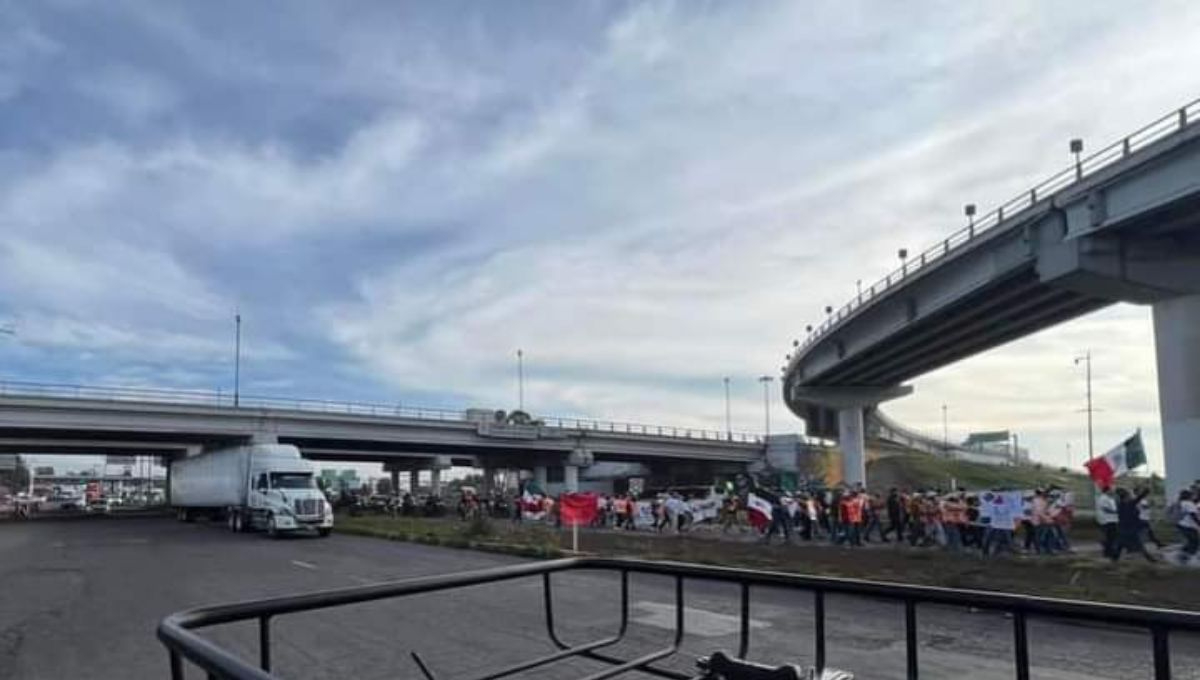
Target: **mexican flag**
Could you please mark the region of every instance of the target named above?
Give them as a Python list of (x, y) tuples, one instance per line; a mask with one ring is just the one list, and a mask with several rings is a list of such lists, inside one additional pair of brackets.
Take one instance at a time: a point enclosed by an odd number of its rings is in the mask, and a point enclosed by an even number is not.
[(1090, 477), (1099, 488), (1111, 487), (1116, 478), (1146, 463), (1146, 457), (1140, 430), (1132, 436), (1100, 457), (1084, 463)]
[(748, 520), (754, 528), (760, 531), (764, 530), (770, 525), (772, 518), (772, 506), (770, 502), (763, 498), (753, 493), (748, 493), (747, 500)]

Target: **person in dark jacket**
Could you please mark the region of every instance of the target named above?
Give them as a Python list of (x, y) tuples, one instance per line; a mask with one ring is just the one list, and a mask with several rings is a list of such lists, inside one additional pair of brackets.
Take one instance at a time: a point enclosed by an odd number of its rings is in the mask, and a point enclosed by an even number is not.
[(1122, 488), (1117, 491), (1117, 511), (1118, 515), (1117, 530), (1117, 542), (1111, 556), (1112, 562), (1118, 561), (1123, 551), (1136, 552), (1141, 553), (1148, 562), (1158, 562), (1156, 558), (1148, 552), (1141, 539), (1141, 526), (1139, 512), (1139, 504), (1149, 493), (1149, 488), (1144, 488), (1135, 495), (1130, 493), (1127, 489)]
[(888, 526), (882, 533), (883, 540), (888, 542), (888, 536), (894, 533), (896, 541), (899, 543), (903, 538), (903, 530), (905, 523), (905, 513), (904, 504), (897, 487), (892, 487), (886, 500), (886, 511), (888, 518)]

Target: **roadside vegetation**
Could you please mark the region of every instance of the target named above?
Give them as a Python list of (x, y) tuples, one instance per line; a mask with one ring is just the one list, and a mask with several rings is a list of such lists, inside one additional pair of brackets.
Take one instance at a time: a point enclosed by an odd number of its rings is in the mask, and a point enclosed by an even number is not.
[[(897, 548), (893, 546), (877, 546), (864, 549), (833, 547), (825, 543), (763, 546), (744, 534), (725, 536), (709, 530), (680, 535), (586, 529), (579, 534), (582, 554), (687, 562), (818, 575), (994, 591), (1200, 611), (1200, 590), (1195, 587), (1197, 571), (1164, 565), (1151, 565), (1130, 559), (1114, 566), (1094, 554), (982, 560), (976, 556), (950, 554), (940, 550)], [(478, 520), (471, 522), (445, 519), (338, 516), (337, 532), (449, 547), (481, 550), (539, 558), (570, 556), (571, 532), (544, 524), (514, 524), (506, 520)]]

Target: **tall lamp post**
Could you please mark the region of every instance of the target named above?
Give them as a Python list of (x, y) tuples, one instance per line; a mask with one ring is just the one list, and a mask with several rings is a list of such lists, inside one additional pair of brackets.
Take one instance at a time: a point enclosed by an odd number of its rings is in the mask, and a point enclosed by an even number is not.
[(731, 420), (730, 395), (730, 377), (727, 376), (723, 378), (725, 401), (725, 421), (727, 433), (727, 439), (732, 441)]
[(516, 354), (517, 358), (518, 395), (518, 406), (519, 410), (524, 411), (524, 399), (523, 376), (523, 349), (518, 349)]
[(234, 404), (235, 408), (239, 406), (240, 400), (240, 348), (241, 326), (241, 317), (239, 312), (235, 316), (235, 377)]
[(1083, 356), (1077, 357), (1073, 360), (1077, 367), (1080, 363), (1085, 363), (1086, 389), (1087, 436), (1088, 446), (1088, 460), (1091, 461), (1094, 456), (1093, 431), (1093, 416), (1092, 387), (1092, 357), (1089, 349)]
[(943, 427), (943, 446), (944, 450), (948, 451), (948, 406), (945, 404), (942, 405)]
[(765, 418), (764, 439), (770, 436), (770, 412), (769, 385), (774, 379), (772, 376), (764, 375), (758, 378), (759, 382), (763, 384), (764, 404), (764, 416)]

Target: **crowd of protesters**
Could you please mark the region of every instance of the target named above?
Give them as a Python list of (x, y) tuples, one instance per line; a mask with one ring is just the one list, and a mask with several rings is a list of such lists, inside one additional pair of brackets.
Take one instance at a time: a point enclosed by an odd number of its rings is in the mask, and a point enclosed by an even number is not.
[[(875, 543), (970, 552), (987, 557), (1017, 553), (1047, 555), (1072, 552), (1071, 535), (1076, 513), (1073, 493), (1055, 485), (1023, 492), (992, 490), (971, 492), (891, 488), (884, 494), (856, 485), (785, 493), (758, 489), (751, 493), (770, 508), (769, 512), (753, 512), (746, 494), (728, 494), (703, 498), (670, 491), (639, 499), (633, 494), (599, 495), (593, 528), (680, 533), (702, 523), (726, 532), (758, 531), (762, 542), (822, 541), (852, 547)], [(1147, 489), (1103, 488), (1096, 492), (1096, 521), (1101, 530), (1102, 555), (1116, 562), (1124, 553), (1135, 553), (1152, 562), (1160, 559), (1147, 549), (1147, 542), (1162, 548), (1165, 544), (1154, 532)], [(458, 508), (464, 520), (481, 515), (510, 516), (516, 523), (530, 517), (560, 523), (555, 499), (548, 496), (484, 499), (465, 495)], [(1182, 493), (1167, 507), (1167, 517), (1176, 525), (1181, 541), (1178, 557), (1182, 563), (1195, 559), (1200, 548), (1200, 480)]]
[[(954, 552), (973, 550), (988, 556), (1014, 552), (1021, 544), (1026, 552), (1042, 554), (1065, 552), (1071, 549), (1069, 535), (1075, 512), (1071, 494), (1059, 488), (1038, 489), (1022, 497), (1020, 516), (1003, 523), (984, 507), (994, 492), (937, 491), (891, 488), (886, 495), (854, 486), (793, 494), (759, 494), (771, 504), (770, 520), (763, 531), (763, 542), (770, 543), (777, 537), (786, 542), (796, 539), (806, 542), (824, 540), (834, 544), (858, 547), (871, 542), (905, 544), (915, 547), (941, 547)], [(733, 529), (740, 511), (738, 499), (728, 499), (730, 507), (723, 514), (725, 532)]]

